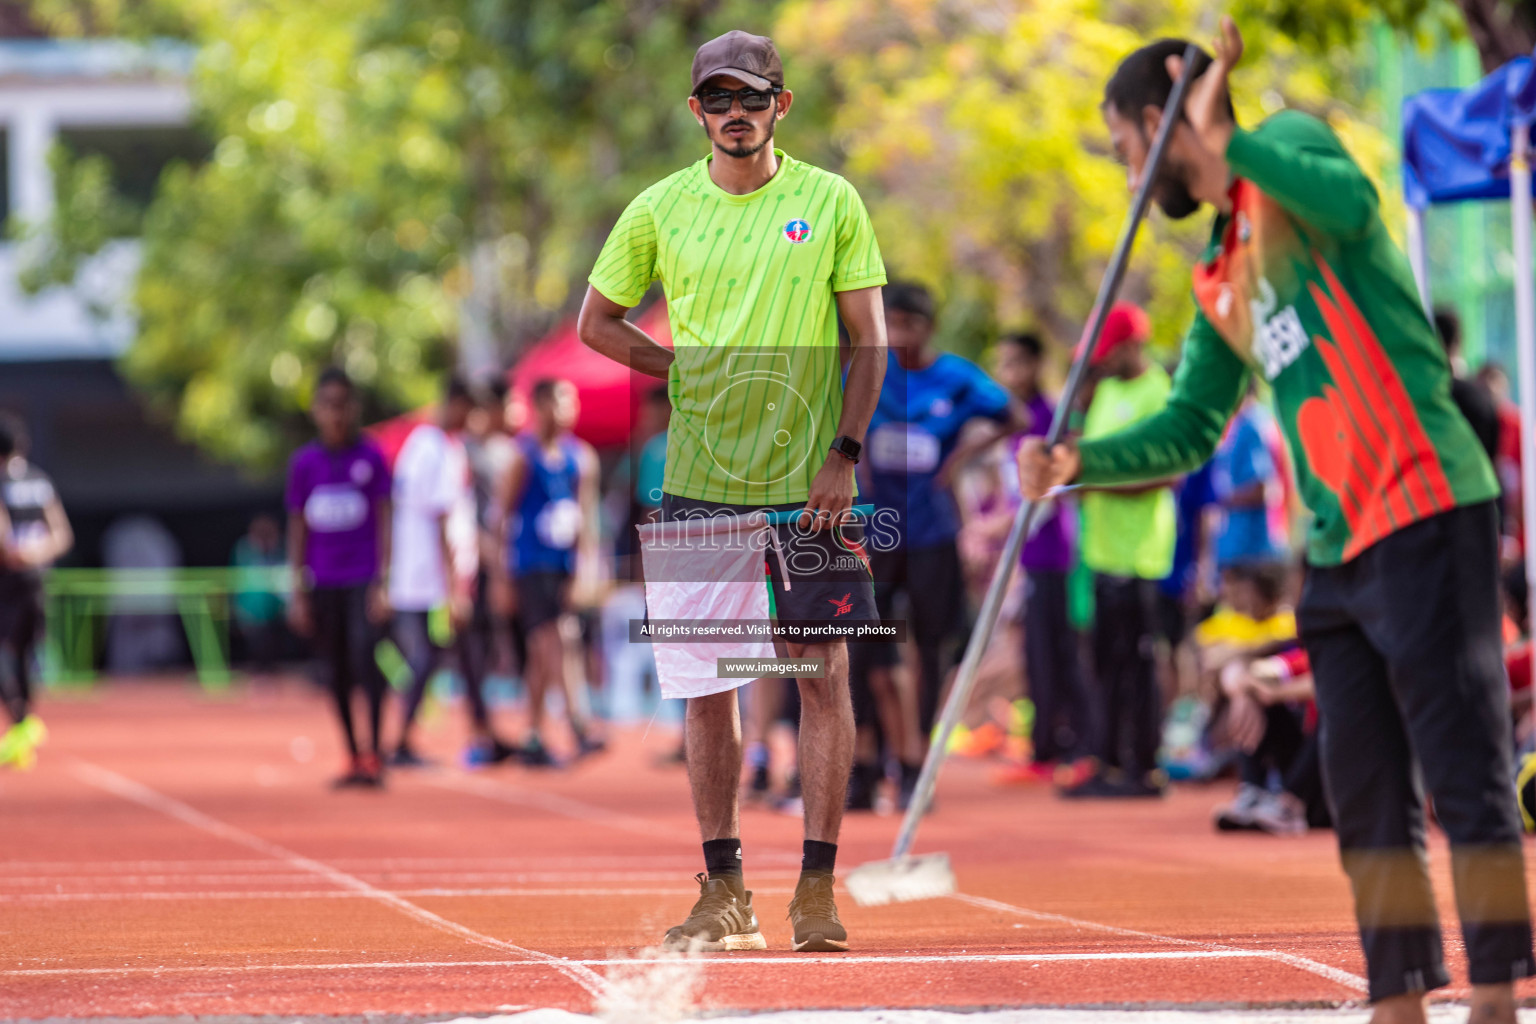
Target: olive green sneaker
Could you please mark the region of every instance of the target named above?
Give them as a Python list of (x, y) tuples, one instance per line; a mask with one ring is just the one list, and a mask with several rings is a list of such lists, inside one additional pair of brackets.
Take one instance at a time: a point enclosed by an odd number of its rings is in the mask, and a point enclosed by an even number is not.
[(695, 876), (700, 886), (700, 896), (685, 922), (668, 930), (663, 942), (665, 949), (688, 952), (764, 950), (767, 944), (759, 929), (758, 921), (751, 903), (752, 892), (735, 890), (725, 879), (712, 879), (701, 873)]

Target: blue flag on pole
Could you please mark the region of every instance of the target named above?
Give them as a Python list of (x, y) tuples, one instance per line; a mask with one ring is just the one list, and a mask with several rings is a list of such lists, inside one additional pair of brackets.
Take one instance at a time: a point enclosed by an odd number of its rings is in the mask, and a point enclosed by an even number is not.
[(1406, 98), (1403, 110), (1403, 166), (1405, 199), (1410, 207), (1421, 210), (1434, 203), (1508, 197), (1511, 130), (1515, 124), (1536, 122), (1536, 74), (1531, 57), (1518, 57), (1472, 86), (1462, 90), (1446, 89), (1427, 90)]

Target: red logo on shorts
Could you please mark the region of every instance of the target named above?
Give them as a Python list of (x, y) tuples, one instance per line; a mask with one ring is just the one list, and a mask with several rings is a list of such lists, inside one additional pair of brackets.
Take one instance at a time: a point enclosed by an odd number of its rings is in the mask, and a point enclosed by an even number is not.
[(828, 599), (828, 602), (838, 606), (833, 617), (838, 617), (852, 610), (851, 597), (851, 592), (837, 599)]

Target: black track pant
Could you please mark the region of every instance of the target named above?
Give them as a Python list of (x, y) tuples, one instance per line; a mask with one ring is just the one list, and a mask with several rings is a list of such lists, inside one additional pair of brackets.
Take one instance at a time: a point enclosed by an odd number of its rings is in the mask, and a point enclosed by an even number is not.
[[(951, 642), (961, 634), (965, 615), (964, 575), (954, 541), (932, 547), (872, 552), (871, 560), (876, 606), (882, 621), (893, 621), (897, 591), (905, 591), (910, 605), (909, 635), (917, 647), (919, 659), (919, 731), (924, 738), (932, 732), (953, 650)], [(867, 682), (870, 667), (899, 665), (902, 658), (899, 646), (893, 643), (849, 643), (850, 680), (857, 721), (861, 724), (879, 724)]]
[[(415, 720), (429, 684), (440, 664), (442, 651), (431, 639), (429, 612), (403, 611), (394, 615), (393, 637), (412, 673), (412, 685), (406, 696), (401, 733), (402, 742)], [(482, 638), (465, 629), (457, 632), (453, 648), (465, 681), (466, 693), (474, 723), (481, 728), (488, 726), (488, 714), (484, 698), (483, 678), (487, 652), (480, 642)]]
[(381, 634), (367, 617), (367, 586), (359, 585), (350, 587), (315, 588), (311, 594), (315, 633), (315, 647), (333, 694), (350, 755), (356, 757), (359, 752), (351, 700), (354, 688), (361, 686), (367, 699), (370, 725), (369, 751), (379, 753), (383, 698), (387, 684), (375, 660), (374, 648)]
[(1101, 721), (1098, 753), (1105, 765), (1123, 770), (1130, 776), (1144, 775), (1157, 767), (1156, 756), (1160, 741), (1162, 702), (1156, 675), (1155, 650), (1158, 616), (1158, 585), (1156, 581), (1100, 574), (1095, 577), (1095, 620), (1092, 642)]
[(1497, 574), (1497, 512), (1491, 502), (1442, 513), (1400, 529), (1344, 565), (1310, 569), (1298, 614), (1299, 630), (1313, 666), (1320, 715), (1323, 776), (1334, 815), (1344, 869), (1352, 882), (1372, 1001), (1448, 984), (1425, 850), (1425, 788), (1450, 843), (1455, 894), (1474, 985), (1507, 982), (1533, 974), (1532, 938), (1513, 779), (1508, 685), (1502, 662)]
[(0, 575), (0, 697), (12, 722), (18, 723), (30, 713), (32, 698), (32, 670), (33, 652), (43, 621), (41, 581), (31, 574)]
[(1024, 612), (1024, 656), (1028, 690), (1035, 712), (1032, 739), (1034, 760), (1043, 762), (1070, 759), (1087, 753), (1093, 734), (1090, 702), (1084, 684), (1077, 633), (1069, 619), (1067, 573), (1027, 569)]

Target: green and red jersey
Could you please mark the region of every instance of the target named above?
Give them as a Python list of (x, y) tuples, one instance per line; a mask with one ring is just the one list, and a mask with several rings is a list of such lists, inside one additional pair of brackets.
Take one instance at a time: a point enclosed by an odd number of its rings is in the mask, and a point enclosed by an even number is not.
[(1308, 561), (1323, 566), (1341, 564), (1400, 528), (1431, 515), (1497, 497), (1499, 487), (1491, 465), (1450, 395), (1451, 375), (1447, 358), (1422, 310), (1408, 262), (1380, 219), (1376, 189), (1326, 124), (1297, 111), (1277, 113), (1251, 132), (1235, 130), (1226, 155), (1233, 172), (1232, 213), (1218, 217), (1193, 281), (1197, 312), (1167, 406), (1161, 413), (1111, 437), (1082, 443), (1081, 483), (1120, 484), (1190, 471), (1211, 457), (1253, 371), (1265, 378), (1294, 458), (1301, 495), (1315, 516), (1308, 542)]

